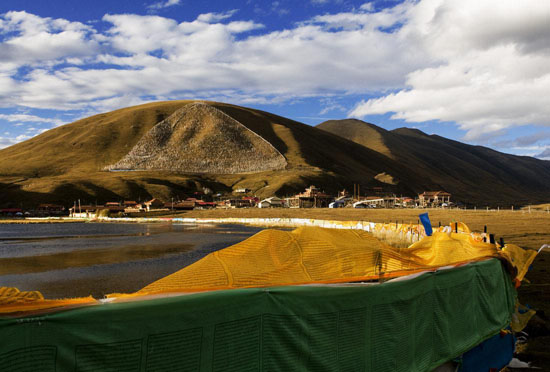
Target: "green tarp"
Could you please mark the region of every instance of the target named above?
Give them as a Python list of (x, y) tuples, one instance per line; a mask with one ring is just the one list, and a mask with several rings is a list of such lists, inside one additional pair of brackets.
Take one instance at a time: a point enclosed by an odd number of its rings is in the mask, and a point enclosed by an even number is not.
[(297, 286), (219, 291), (137, 302), (99, 305), (34, 317), (0, 320), (0, 372), (103, 371), (324, 371), (427, 371), (461, 354), (498, 332), (509, 324), (515, 298), (515, 291), (499, 260), (492, 259), (455, 268), (424, 274), (410, 280), (392, 281), (380, 285), (318, 286)]

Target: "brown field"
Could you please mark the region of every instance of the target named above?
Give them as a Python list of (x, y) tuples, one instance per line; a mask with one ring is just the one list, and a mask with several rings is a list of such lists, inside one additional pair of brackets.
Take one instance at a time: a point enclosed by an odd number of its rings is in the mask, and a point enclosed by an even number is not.
[(506, 243), (513, 243), (525, 248), (538, 249), (541, 245), (546, 243), (550, 244), (550, 215), (545, 211), (533, 211), (529, 213), (524, 210), (504, 210), (496, 211), (451, 209), (453, 210), (433, 209), (351, 209), (347, 208), (335, 209), (322, 208), (318, 209), (231, 209), (195, 210), (176, 214), (172, 216), (203, 218), (227, 218), (231, 217), (252, 218), (307, 218), (333, 220), (360, 220), (374, 222), (393, 222), (418, 223), (418, 214), (428, 212), (433, 225), (437, 226), (440, 221), (442, 225), (457, 221), (466, 223), (473, 230), (482, 231), (486, 224), (489, 233), (495, 234), (498, 240), (501, 236)]

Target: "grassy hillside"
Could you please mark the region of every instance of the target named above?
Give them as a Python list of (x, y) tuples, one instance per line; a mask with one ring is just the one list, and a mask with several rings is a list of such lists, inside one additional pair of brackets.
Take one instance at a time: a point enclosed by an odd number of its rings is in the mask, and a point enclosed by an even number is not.
[(369, 148), (378, 151), (416, 173), (416, 178), (427, 180), (452, 194), (455, 200), (460, 200), (480, 205), (487, 203), (491, 205), (521, 205), (533, 202), (550, 200), (550, 162), (528, 157), (523, 157), (505, 154), (480, 146), (473, 146), (454, 141), (435, 135), (428, 135), (416, 129), (401, 128), (391, 131), (354, 119), (328, 121), (320, 124), (317, 128), (336, 134)]
[(170, 116), (178, 109), (195, 101), (171, 101), (146, 104), (97, 115), (53, 129), (31, 139), (0, 151), (0, 205), (30, 205), (42, 202), (56, 202), (71, 205), (74, 199), (89, 202), (123, 199), (144, 199), (154, 196), (166, 200), (199, 190), (206, 186), (217, 192), (225, 192), (242, 187), (251, 188), (258, 196), (282, 195), (291, 194), (313, 184), (334, 192), (344, 187), (351, 188), (354, 182), (364, 185), (384, 185), (373, 177), (384, 172), (401, 175), (402, 182), (393, 187), (400, 193), (411, 193), (418, 187), (412, 174), (400, 164), (373, 150), (316, 128), (265, 112), (222, 103), (206, 102), (239, 122), (265, 139), (286, 158), (287, 166), (282, 170), (240, 174), (216, 174), (202, 175), (163, 171), (114, 172), (102, 171), (106, 167), (116, 163), (124, 157), (153, 126)]
[[(264, 139), (284, 157), (283, 169), (235, 174), (209, 174), (185, 173), (185, 167), (168, 166), (161, 170), (110, 172), (103, 169), (124, 159), (154, 126), (185, 106), (197, 101), (172, 101), (151, 103), (93, 116), (53, 129), (33, 138), (0, 151), (0, 206), (17, 206), (30, 207), (42, 202), (53, 202), (71, 205), (76, 198), (85, 203), (127, 199), (143, 200), (152, 197), (168, 200), (184, 196), (207, 187), (216, 192), (228, 193), (237, 188), (249, 188), (259, 197), (290, 195), (312, 184), (334, 193), (343, 188), (352, 189), (355, 182), (363, 188), (381, 186), (398, 194), (413, 196), (425, 190), (444, 189), (452, 193), (454, 199), (481, 205), (542, 203), (549, 201), (550, 162), (502, 154), (486, 148), (471, 146), (409, 129), (390, 131), (356, 120), (332, 121), (313, 127), (270, 113), (223, 103), (201, 101), (251, 130)], [(219, 138), (222, 123), (210, 121), (208, 130), (199, 130), (199, 144), (213, 143), (220, 148), (225, 142)], [(209, 152), (217, 152), (227, 158), (232, 151), (214, 148), (202, 151), (200, 145), (191, 156), (217, 158)], [(185, 119), (198, 125), (206, 116), (199, 113), (194, 117)], [(236, 138), (233, 144), (243, 144), (242, 138)], [(171, 146), (176, 147), (184, 140), (176, 140)], [(239, 137), (245, 131), (230, 131)]]

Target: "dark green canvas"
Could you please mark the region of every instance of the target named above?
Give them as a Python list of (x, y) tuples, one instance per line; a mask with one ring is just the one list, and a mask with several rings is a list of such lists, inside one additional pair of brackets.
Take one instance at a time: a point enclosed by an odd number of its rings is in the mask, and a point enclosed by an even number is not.
[(318, 286), (297, 286), (219, 291), (137, 302), (97, 305), (30, 318), (0, 318), (0, 371), (20, 372), (27, 371), (236, 371), (427, 371), (461, 354), (490, 337), (509, 324), (515, 301), (515, 292), (509, 277), (498, 260), (492, 259), (455, 268), (426, 273), (412, 279), (388, 282), (380, 285)]

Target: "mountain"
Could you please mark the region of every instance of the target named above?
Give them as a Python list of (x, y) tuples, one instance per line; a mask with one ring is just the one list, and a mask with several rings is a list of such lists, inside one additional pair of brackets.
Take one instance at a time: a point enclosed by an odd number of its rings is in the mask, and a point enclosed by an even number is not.
[(272, 146), (269, 142), (234, 119), (216, 108), (203, 103), (193, 103), (175, 111), (171, 116), (157, 124), (144, 135), (126, 156), (113, 165), (109, 166), (104, 170), (132, 170), (175, 171), (185, 173), (196, 173), (231, 174), (285, 169), (287, 163), (283, 155)]
[(213, 192), (229, 193), (240, 188), (247, 188), (260, 197), (290, 195), (312, 184), (333, 193), (344, 188), (351, 190), (354, 184), (360, 184), (363, 191), (370, 187), (379, 187), (397, 194), (413, 196), (422, 191), (443, 189), (453, 194), (454, 200), (478, 204), (503, 205), (547, 202), (550, 196), (546, 185), (550, 184), (550, 162), (503, 154), (487, 148), (467, 145), (410, 129), (387, 131), (374, 125), (355, 120), (329, 121), (314, 127), (263, 111), (218, 102), (200, 101), (171, 101), (151, 103), (100, 114), (52, 129), (40, 135), (0, 151), (0, 206), (16, 206), (31, 207), (39, 203), (50, 202), (72, 205), (74, 200), (80, 199), (82, 204), (118, 200), (143, 200), (155, 197), (164, 200), (177, 199), (209, 187)]
[[(184, 196), (207, 187), (215, 192), (230, 192), (238, 188), (248, 188), (260, 197), (290, 195), (312, 184), (319, 186), (330, 192), (353, 187), (353, 183), (360, 183), (364, 186), (382, 186), (386, 184), (374, 178), (385, 172), (400, 175), (401, 182), (392, 186), (397, 192), (411, 194), (423, 187), (423, 183), (417, 185), (406, 168), (378, 152), (322, 130), (270, 113), (223, 103), (200, 101), (172, 101), (151, 103), (97, 115), (55, 128), (33, 138), (0, 151), (0, 205), (24, 206), (44, 202), (54, 202), (72, 205), (74, 200), (80, 199), (82, 203), (127, 199), (143, 200), (152, 197), (168, 200)], [(151, 162), (144, 161), (144, 156), (151, 156)]]
[(431, 184), (451, 193), (455, 199), (472, 203), (496, 205), (519, 205), (550, 199), (550, 162), (530, 157), (509, 155), (481, 146), (474, 146), (451, 140), (435, 135), (428, 135), (417, 129), (401, 128), (389, 131), (372, 124), (355, 119), (325, 121), (316, 127), (350, 140), (376, 151), (414, 171), (417, 178), (429, 180)]

